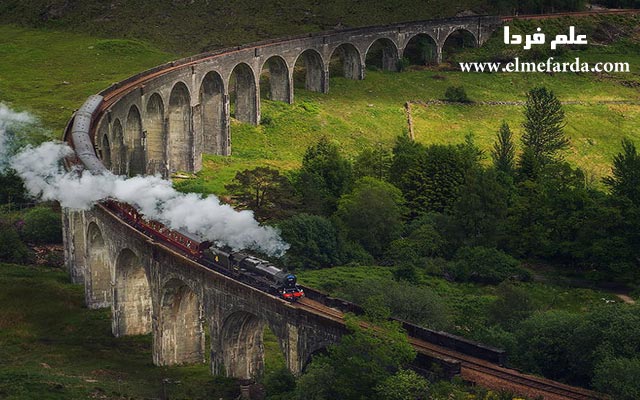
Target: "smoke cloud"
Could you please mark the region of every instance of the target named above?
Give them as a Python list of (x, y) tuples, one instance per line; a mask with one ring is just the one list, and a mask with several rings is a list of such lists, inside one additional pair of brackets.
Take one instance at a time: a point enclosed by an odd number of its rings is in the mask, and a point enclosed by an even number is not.
[(0, 165), (7, 165), (14, 169), (23, 180), (26, 188), (31, 195), (42, 200), (56, 200), (65, 208), (87, 210), (101, 200), (111, 198), (136, 206), (145, 217), (156, 220), (176, 230), (185, 230), (193, 234), (197, 234), (219, 245), (227, 245), (235, 250), (252, 249), (274, 256), (281, 256), (290, 246), (282, 241), (277, 230), (271, 227), (262, 226), (254, 219), (252, 211), (236, 211), (231, 206), (221, 203), (215, 195), (204, 196), (192, 193), (185, 194), (173, 189), (171, 181), (155, 176), (140, 176), (128, 178), (108, 173), (94, 175), (91, 171), (76, 169), (68, 171), (61, 166), (62, 159), (73, 154), (73, 150), (67, 144), (59, 142), (46, 142), (37, 147), (27, 146), (12, 156), (11, 151), (13, 139), (7, 126), (16, 122), (34, 122), (27, 113), (15, 113), (5, 107), (0, 109)]
[(35, 119), (28, 112), (16, 112), (12, 110), (4, 104), (0, 102), (0, 172), (4, 171), (8, 165), (9, 156), (11, 155), (14, 148), (21, 140), (18, 133), (25, 125), (34, 123)]

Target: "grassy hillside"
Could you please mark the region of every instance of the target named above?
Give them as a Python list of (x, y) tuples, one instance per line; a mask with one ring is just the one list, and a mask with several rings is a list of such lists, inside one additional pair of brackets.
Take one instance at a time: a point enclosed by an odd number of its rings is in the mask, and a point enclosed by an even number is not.
[(60, 132), (66, 124), (74, 110), (78, 108), (87, 97), (135, 73), (167, 61), (176, 57), (138, 41), (113, 39), (102, 39), (90, 36), (59, 31), (22, 28), (9, 25), (0, 25), (0, 101), (14, 108), (30, 111), (40, 117), (45, 126), (56, 131), (55, 137), (60, 137)]
[(110, 310), (89, 310), (84, 307), (83, 286), (69, 284), (66, 272), (52, 268), (20, 266), (0, 263), (0, 380), (0, 399), (16, 399), (123, 398), (160, 398), (183, 399), (200, 398), (231, 399), (237, 396), (235, 383), (231, 380), (211, 376), (207, 365), (165, 368), (152, 366), (151, 357), (151, 336), (114, 338), (111, 333)]
[[(543, 84), (553, 89), (562, 102), (581, 102), (565, 106), (567, 121), (566, 131), (571, 140), (571, 147), (566, 156), (568, 161), (583, 168), (592, 176), (598, 178), (608, 174), (613, 155), (620, 151), (620, 139), (625, 136), (640, 142), (640, 92), (613, 79), (596, 79), (589, 75), (558, 74), (552, 77), (541, 74), (485, 74), (481, 75), (427, 70), (396, 74), (368, 71), (365, 81), (352, 81), (341, 78), (332, 79), (330, 94), (324, 95), (296, 89), (296, 103), (291, 105), (263, 100), (262, 114), (271, 118), (270, 124), (255, 127), (235, 122), (231, 127), (233, 157), (205, 156), (204, 169), (195, 179), (180, 184), (185, 189), (224, 193), (224, 182), (229, 182), (237, 170), (265, 164), (287, 170), (298, 166), (306, 147), (324, 134), (340, 145), (346, 155), (355, 156), (362, 148), (380, 143), (391, 147), (396, 137), (407, 129), (404, 103), (409, 100), (425, 102), (442, 98), (447, 87), (451, 85), (464, 85), (471, 99), (480, 102), (523, 102), (527, 91), (534, 86)], [(461, 143), (466, 134), (472, 133), (477, 144), (486, 151), (490, 149), (501, 121), (507, 121), (518, 138), (522, 131), (522, 105), (473, 105), (439, 104), (435, 105), (413, 105), (412, 110), (416, 140), (425, 143)], [(640, 56), (627, 57), (635, 66), (640, 65)], [(631, 104), (602, 104), (598, 102), (619, 102), (630, 102)]]
[(481, 13), (491, 11), (488, 0), (422, 0), (411, 2), (396, 0), (389, 1), (377, 0), (360, 1), (329, 0), (325, 1), (309, 0), (286, 2), (279, 0), (267, 0), (258, 2), (245, 0), (218, 1), (170, 0), (106, 1), (95, 0), (73, 1), (63, 0), (6, 0), (0, 3), (0, 23), (13, 23), (79, 32), (100, 36), (142, 39), (156, 44), (162, 48), (183, 54), (187, 54), (274, 37), (331, 29), (337, 26), (348, 27), (374, 25), (394, 22), (452, 16), (461, 11), (472, 10)]

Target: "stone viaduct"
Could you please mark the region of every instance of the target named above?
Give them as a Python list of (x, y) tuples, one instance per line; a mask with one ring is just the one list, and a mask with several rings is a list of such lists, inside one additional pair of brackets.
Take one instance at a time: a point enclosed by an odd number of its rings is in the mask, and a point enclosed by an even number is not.
[[(364, 80), (367, 57), (376, 48), (382, 69), (394, 71), (407, 46), (418, 37), (431, 42), (436, 62), (441, 60), (445, 45), (455, 32), (464, 31), (476, 46), (484, 43), (501, 22), (499, 17), (468, 17), (329, 32), (278, 40), (199, 55), (160, 66), (114, 85), (101, 93), (106, 98), (90, 129), (96, 152), (107, 168), (121, 175), (160, 174), (166, 177), (177, 171), (194, 172), (200, 170), (202, 152), (229, 155), (231, 151), (230, 117), (253, 124), (260, 122), (260, 75), (268, 75), (267, 86), (270, 99), (292, 104), (294, 97), (294, 70), (303, 74), (305, 89), (328, 93), (331, 60), (337, 60), (345, 77)], [(63, 218), (66, 262), (74, 282), (85, 284), (86, 305), (90, 308), (110, 307), (112, 311), (112, 331), (115, 336), (153, 333), (153, 363), (167, 365), (204, 362), (208, 352), (212, 373), (244, 378), (258, 377), (263, 367), (262, 333), (267, 325), (277, 338), (289, 369), (294, 373), (300, 373), (312, 354), (338, 339), (344, 328), (340, 323), (294, 306), (202, 266), (144, 235), (119, 219), (104, 207), (98, 206), (88, 211), (64, 209)]]
[[(202, 153), (230, 155), (232, 139), (230, 129), (230, 120), (232, 116), (241, 121), (253, 124), (260, 123), (260, 109), (261, 89), (271, 100), (294, 103), (294, 77), (304, 81), (304, 87), (312, 91), (328, 93), (330, 72), (339, 73), (349, 79), (364, 79), (367, 60), (376, 57), (380, 68), (391, 71), (395, 70), (408, 47), (418, 47), (425, 60), (440, 63), (445, 45), (457, 45), (451, 41), (466, 40), (467, 45), (480, 46), (501, 23), (500, 17), (467, 17), (460, 18), (417, 22), (331, 32), (279, 40), (201, 55), (164, 65), (140, 75), (146, 78), (140, 84), (118, 97), (99, 119), (94, 139), (96, 150), (106, 166), (116, 173), (127, 175), (159, 173), (166, 177), (177, 171), (196, 172), (201, 169)], [(159, 69), (162, 73), (151, 73)]]

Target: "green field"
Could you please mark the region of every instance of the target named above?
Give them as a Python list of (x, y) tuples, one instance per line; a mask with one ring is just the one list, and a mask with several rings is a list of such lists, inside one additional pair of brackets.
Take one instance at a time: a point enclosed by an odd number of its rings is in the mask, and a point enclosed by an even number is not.
[(75, 109), (79, 108), (87, 97), (127, 77), (176, 57), (138, 41), (110, 39), (102, 39), (85, 35), (58, 31), (30, 29), (7, 25), (0, 25), (0, 101), (17, 110), (27, 110), (39, 117), (46, 128), (52, 130), (51, 136), (59, 138), (66, 124)]
[(235, 381), (219, 377), (212, 377), (206, 364), (181, 367), (156, 367), (151, 363), (151, 335), (115, 338), (111, 335), (111, 310), (89, 310), (84, 307), (83, 286), (69, 284), (67, 272), (52, 268), (21, 266), (0, 263), (0, 399), (11, 399), (126, 398), (170, 398), (174, 399), (217, 398), (233, 399), (237, 394)]
[[(204, 155), (204, 167), (194, 180), (180, 183), (181, 189), (202, 191), (224, 194), (224, 186), (238, 170), (264, 164), (287, 170), (298, 167), (307, 146), (324, 135), (339, 145), (346, 156), (354, 158), (363, 148), (380, 144), (391, 147), (396, 137), (408, 130), (404, 106), (405, 101), (426, 102), (443, 98), (446, 87), (453, 85), (463, 85), (471, 99), (477, 102), (523, 102), (530, 87), (542, 84), (553, 89), (562, 102), (580, 102), (566, 105), (566, 131), (571, 141), (570, 149), (566, 153), (566, 159), (573, 164), (582, 167), (594, 180), (609, 174), (612, 157), (620, 150), (620, 139), (625, 136), (640, 142), (640, 94), (636, 88), (628, 87), (616, 79), (596, 80), (587, 75), (558, 74), (552, 78), (539, 74), (518, 75), (498, 74), (476, 74), (423, 70), (403, 73), (388, 73), (368, 71), (365, 81), (353, 81), (339, 78), (331, 79), (330, 94), (324, 95), (297, 89), (295, 103), (291, 105), (263, 100), (262, 115), (271, 118), (270, 124), (256, 127), (236, 122), (231, 127), (233, 156), (227, 158)], [(441, 104), (437, 105), (412, 105), (412, 111), (416, 140), (425, 143), (462, 143), (466, 134), (472, 133), (476, 142), (483, 150), (488, 151), (503, 120), (508, 122), (518, 138), (522, 133), (522, 105)], [(633, 59), (636, 65), (640, 65), (640, 57), (636, 55)], [(601, 104), (620, 101), (632, 104)]]
[[(325, 95), (296, 88), (294, 105), (262, 100), (262, 116), (271, 122), (256, 127), (234, 121), (231, 128), (233, 155), (229, 158), (204, 155), (204, 169), (193, 179), (178, 184), (181, 189), (225, 194), (224, 184), (229, 182), (238, 170), (265, 164), (288, 171), (297, 167), (307, 146), (324, 135), (336, 142), (349, 157), (354, 157), (363, 148), (376, 145), (391, 146), (395, 138), (407, 130), (404, 106), (405, 101), (426, 102), (443, 98), (446, 87), (462, 84), (475, 105), (442, 104), (412, 107), (416, 140), (426, 143), (458, 143), (471, 132), (480, 148), (490, 149), (496, 131), (504, 119), (518, 136), (521, 132), (522, 107), (515, 105), (486, 105), (481, 102), (522, 102), (531, 86), (544, 85), (553, 89), (561, 101), (581, 103), (566, 105), (567, 123), (566, 131), (571, 139), (571, 147), (566, 156), (569, 161), (585, 169), (587, 175), (597, 179), (609, 173), (610, 160), (619, 150), (620, 139), (624, 136), (640, 140), (640, 93), (632, 82), (639, 82), (640, 55), (622, 47), (612, 55), (611, 49), (598, 47), (575, 53), (589, 60), (622, 60), (630, 63), (633, 73), (614, 76), (597, 76), (589, 74), (478, 74), (441, 70), (416, 70), (400, 73), (368, 71), (364, 81), (331, 78), (330, 93)], [(137, 72), (177, 57), (141, 42), (125, 40), (101, 39), (73, 33), (0, 25), (0, 100), (13, 108), (33, 112), (51, 132), (50, 137), (58, 137), (71, 114), (87, 96)], [(603, 104), (603, 102), (627, 102), (631, 104)]]

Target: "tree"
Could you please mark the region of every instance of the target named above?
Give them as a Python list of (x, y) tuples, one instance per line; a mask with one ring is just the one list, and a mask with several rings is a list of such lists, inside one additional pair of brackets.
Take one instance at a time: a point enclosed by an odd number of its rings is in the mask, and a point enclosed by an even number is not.
[(328, 354), (315, 357), (308, 368), (308, 372), (299, 379), (297, 387), (298, 399), (331, 400), (336, 399), (347, 400), (358, 400), (375, 398), (375, 388), (414, 359), (416, 354), (414, 350), (409, 343), (405, 332), (401, 330), (398, 323), (380, 323), (376, 325), (376, 329), (361, 327), (356, 319), (346, 318), (346, 326), (350, 333), (343, 336), (338, 344), (329, 347)]
[(40, 244), (62, 243), (62, 226), (61, 217), (59, 213), (46, 206), (39, 206), (31, 209), (24, 214), (24, 225), (21, 231), (22, 236), (26, 242)]
[(274, 218), (277, 219), (290, 215), (297, 205), (297, 200), (295, 197), (294, 190), (287, 177), (280, 174), (278, 170), (267, 167), (257, 167), (251, 170), (245, 170), (237, 173), (232, 182), (224, 187), (230, 192), (240, 208), (253, 210), (257, 220), (263, 221)]
[(309, 213), (328, 216), (335, 211), (338, 198), (350, 189), (352, 177), (352, 167), (348, 160), (342, 157), (337, 146), (329, 141), (326, 137), (322, 137), (317, 144), (310, 146), (306, 151), (302, 161), (302, 165), (296, 181), (296, 186), (302, 195), (302, 199), (305, 210)]
[(526, 271), (520, 268), (517, 260), (505, 253), (494, 248), (478, 247), (463, 247), (458, 250), (451, 265), (450, 270), (456, 280), (496, 284), (513, 277), (524, 279), (528, 279), (529, 275)]
[(375, 391), (379, 400), (428, 400), (428, 381), (412, 370), (402, 369), (397, 372), (376, 386)]
[(552, 91), (547, 90), (545, 87), (537, 87), (530, 90), (527, 94), (527, 99), (524, 110), (525, 122), (523, 123), (524, 131), (522, 139), (525, 150), (529, 149), (535, 159), (540, 165), (544, 165), (559, 158), (558, 152), (567, 148), (569, 144), (569, 142), (564, 133), (565, 121), (565, 115), (560, 102)]
[(431, 211), (439, 212), (448, 211), (457, 197), (459, 187), (464, 181), (465, 174), (471, 169), (478, 167), (481, 154), (470, 138), (463, 144), (455, 146), (451, 145), (432, 145), (427, 147), (410, 142), (408, 138), (400, 137), (397, 141), (394, 150), (394, 159), (391, 172), (391, 181), (402, 190), (410, 212), (410, 217), (415, 218)]
[(291, 245), (285, 256), (284, 263), (291, 268), (324, 268), (339, 264), (341, 261), (341, 251), (338, 240), (338, 234), (333, 224), (326, 218), (319, 216), (301, 213), (294, 216), (282, 222), (279, 226), (281, 233), (283, 239)]
[(595, 370), (593, 382), (594, 387), (599, 391), (611, 394), (615, 399), (622, 400), (636, 400), (640, 398), (640, 358), (609, 358), (598, 364)]
[(22, 181), (16, 174), (14, 170), (10, 169), (0, 173), (0, 187), (2, 187), (2, 191), (0, 191), (0, 204), (25, 203), (27, 202), (27, 195)]
[(391, 151), (379, 145), (377, 147), (364, 149), (358, 156), (354, 162), (353, 171), (354, 178), (359, 179), (368, 176), (381, 180), (387, 180), (389, 177), (389, 172), (392, 161)]
[(622, 141), (623, 152), (617, 154), (614, 158), (612, 170), (612, 175), (604, 178), (603, 182), (610, 187), (613, 194), (620, 197), (626, 197), (636, 205), (640, 207), (640, 154), (638, 154), (634, 143), (625, 137)]
[(494, 144), (491, 153), (494, 167), (496, 170), (508, 175), (512, 175), (515, 165), (514, 166), (515, 152), (515, 145), (513, 141), (513, 135), (507, 123), (504, 120), (497, 135), (497, 140)]
[(29, 257), (29, 250), (21, 240), (15, 228), (11, 225), (0, 220), (0, 261), (18, 263), (23, 263), (28, 261)]
[(469, 99), (463, 86), (449, 86), (446, 90), (444, 96), (445, 100), (450, 102), (467, 103), (473, 102)]
[(398, 237), (401, 231), (404, 199), (400, 190), (388, 183), (369, 177), (365, 177), (357, 182), (355, 187), (351, 193), (343, 195), (340, 199), (335, 216), (345, 230), (347, 238), (362, 245), (374, 258), (382, 255), (390, 242)]
[(507, 215), (509, 193), (498, 180), (498, 176), (494, 170), (478, 170), (470, 170), (466, 175), (465, 182), (459, 189), (459, 195), (453, 205), (452, 210), (455, 232), (451, 232), (453, 237), (458, 239), (465, 245), (496, 246)]

